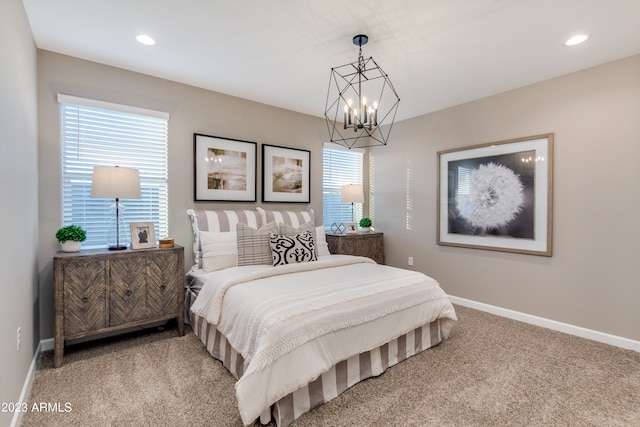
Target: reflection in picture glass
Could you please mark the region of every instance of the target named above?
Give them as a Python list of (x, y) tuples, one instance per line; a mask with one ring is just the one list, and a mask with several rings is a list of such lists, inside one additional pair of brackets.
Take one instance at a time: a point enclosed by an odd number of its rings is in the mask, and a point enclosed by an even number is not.
[(208, 148), (206, 160), (207, 162), (207, 188), (211, 190), (234, 190), (245, 191), (247, 188), (247, 153), (238, 151), (212, 148)]

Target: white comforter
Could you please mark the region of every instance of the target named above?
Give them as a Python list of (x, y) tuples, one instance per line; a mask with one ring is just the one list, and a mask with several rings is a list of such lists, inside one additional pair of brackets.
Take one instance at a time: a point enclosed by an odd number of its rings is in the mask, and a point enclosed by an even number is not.
[(318, 261), (280, 266), (252, 266), (231, 268), (217, 272), (208, 279), (190, 310), (205, 318), (227, 338), (232, 347), (245, 358), (245, 372), (236, 384), (236, 395), (239, 409), (245, 426), (253, 423), (263, 410), (284, 396), (313, 380), (339, 361), (379, 346), (418, 327), (440, 318), (450, 319), (442, 324), (443, 337), (447, 336), (456, 318), (454, 308), (436, 281), (420, 273), (376, 264), (368, 258), (337, 255), (321, 257)]

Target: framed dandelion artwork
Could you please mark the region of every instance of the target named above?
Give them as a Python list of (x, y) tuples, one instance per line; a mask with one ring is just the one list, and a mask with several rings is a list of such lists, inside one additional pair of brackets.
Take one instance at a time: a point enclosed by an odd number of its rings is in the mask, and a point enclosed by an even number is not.
[(553, 133), (477, 145), (438, 152), (439, 166), (437, 243), (443, 245), (547, 256), (552, 256), (552, 203)]

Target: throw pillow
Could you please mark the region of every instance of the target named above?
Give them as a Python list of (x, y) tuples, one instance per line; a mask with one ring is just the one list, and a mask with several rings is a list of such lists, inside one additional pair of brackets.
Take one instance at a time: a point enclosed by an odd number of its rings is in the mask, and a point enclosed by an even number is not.
[[(309, 221), (296, 227), (296, 226), (289, 225), (284, 223), (279, 223), (279, 234), (286, 236), (295, 236), (306, 231), (310, 232), (314, 241), (317, 243), (316, 228), (313, 222)], [(316, 258), (318, 255), (318, 249), (316, 246), (315, 252)]]
[(202, 251), (202, 269), (208, 272), (236, 266), (237, 258), (237, 245), (236, 230), (225, 232), (211, 232), (201, 231), (200, 236)]
[(313, 261), (317, 260), (315, 244), (312, 235), (308, 230), (295, 236), (289, 236), (279, 235), (274, 233), (270, 234), (270, 245), (272, 253), (273, 265), (275, 266), (287, 264)]
[(278, 225), (274, 223), (267, 224), (258, 230), (243, 223), (237, 223), (236, 227), (237, 245), (237, 266), (252, 265), (272, 265), (272, 257), (269, 239), (270, 233), (278, 233)]

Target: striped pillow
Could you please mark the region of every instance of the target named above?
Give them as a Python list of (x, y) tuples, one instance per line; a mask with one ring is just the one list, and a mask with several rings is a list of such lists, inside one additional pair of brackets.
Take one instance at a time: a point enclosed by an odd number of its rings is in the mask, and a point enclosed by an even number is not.
[(271, 223), (264, 226), (259, 229), (256, 229), (245, 224), (239, 223), (236, 226), (237, 242), (237, 266), (254, 265), (273, 265), (273, 260), (269, 238), (271, 233), (277, 234), (279, 229), (277, 223)]
[(215, 239), (215, 233), (231, 233), (235, 232), (237, 223), (243, 223), (257, 229), (262, 226), (261, 217), (255, 210), (200, 210), (188, 209), (187, 212), (191, 219), (194, 236), (194, 242), (193, 247), (195, 264), (191, 269), (199, 269), (203, 268), (203, 248), (201, 236), (201, 232), (209, 232), (208, 237)]
[(271, 222), (275, 222), (278, 224), (284, 224), (296, 227), (298, 227), (308, 222), (315, 224), (315, 217), (313, 209), (306, 211), (272, 211), (266, 210), (258, 206), (256, 209), (260, 216), (263, 224), (267, 224)]

